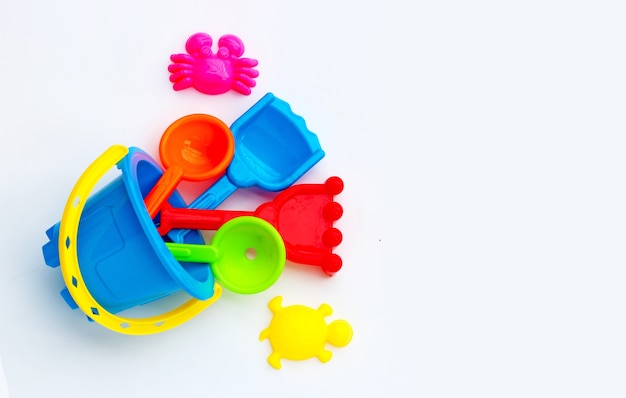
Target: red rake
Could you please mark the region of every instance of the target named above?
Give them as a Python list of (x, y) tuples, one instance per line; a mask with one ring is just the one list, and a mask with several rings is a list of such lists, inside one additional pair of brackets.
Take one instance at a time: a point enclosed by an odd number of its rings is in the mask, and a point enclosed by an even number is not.
[(255, 211), (217, 210), (178, 208), (173, 207), (166, 202), (161, 210), (158, 230), (161, 235), (165, 235), (172, 229), (185, 229), (216, 230), (227, 221), (239, 216), (255, 216), (266, 220), (276, 228), (284, 240), (288, 260), (297, 263), (318, 266), (330, 277), (342, 268), (342, 258), (331, 251), (342, 242), (342, 233), (332, 225), (343, 215), (343, 207), (333, 200), (334, 196), (342, 192), (344, 184), (339, 177), (334, 176), (327, 179), (324, 184), (296, 184), (284, 190), (271, 201), (261, 204)]

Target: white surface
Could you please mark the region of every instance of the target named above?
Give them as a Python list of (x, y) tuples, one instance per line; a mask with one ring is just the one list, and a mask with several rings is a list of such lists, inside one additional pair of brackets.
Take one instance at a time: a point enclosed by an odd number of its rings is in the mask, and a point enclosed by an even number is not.
[[(244, 2), (160, 1), (61, 2), (0, 0), (0, 98), (3, 108), (0, 125), (5, 142), (0, 149), (3, 227), (0, 231), (4, 257), (0, 270), (0, 351), (11, 397), (210, 396), (337, 397), (341, 396), (482, 397), (624, 397), (626, 362), (625, 281), (626, 193), (624, 186), (626, 117), (625, 7), (621, 1), (445, 1), (413, 4), (403, 1), (248, 1)], [(339, 250), (345, 268), (331, 280), (308, 268), (290, 266), (272, 289), (252, 297), (227, 294), (195, 320), (164, 334), (142, 337), (120, 336), (86, 320), (82, 314), (68, 309), (57, 293), (63, 287), (60, 272), (45, 266), (41, 254), (45, 230), (59, 219), (69, 191), (84, 168), (110, 144), (137, 145), (155, 156), (160, 134), (176, 118), (194, 112), (210, 113), (230, 123), (269, 90), (288, 101), (318, 135), (327, 156), (300, 181), (320, 182), (332, 174), (343, 177), (347, 189), (338, 197), (346, 213), (337, 225), (345, 234)], [(259, 58), (260, 78), (250, 98), (233, 93), (212, 97), (192, 91), (174, 92), (167, 78), (168, 55), (182, 50), (187, 36), (200, 30), (215, 36), (233, 32), (245, 40), (246, 56)], [(316, 306), (325, 301), (355, 328), (354, 340), (327, 363), (285, 361), (280, 372), (266, 364), (270, 344), (256, 340), (271, 318), (266, 303), (278, 293), (288, 302)], [(238, 193), (223, 206), (256, 206), (256, 197)]]

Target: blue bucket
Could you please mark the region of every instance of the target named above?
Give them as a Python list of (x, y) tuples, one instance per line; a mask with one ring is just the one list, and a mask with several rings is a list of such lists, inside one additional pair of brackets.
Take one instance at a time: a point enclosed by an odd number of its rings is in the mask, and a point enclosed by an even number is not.
[[(122, 174), (89, 198), (86, 203), (78, 226), (77, 245), (78, 262), (85, 285), (95, 300), (109, 312), (115, 313), (165, 297), (183, 290), (198, 300), (207, 300), (214, 295), (214, 278), (208, 264), (177, 262), (168, 249), (148, 213), (143, 200), (164, 172), (154, 159), (139, 148), (130, 147), (127, 155), (116, 164)], [(42, 248), (45, 263), (51, 267), (59, 267), (59, 222), (46, 231), (49, 241)], [(204, 244), (204, 240), (197, 230), (185, 236), (185, 243)], [(167, 201), (177, 208), (186, 206), (179, 192), (174, 192)], [(65, 287), (60, 294), (73, 309), (78, 307)]]

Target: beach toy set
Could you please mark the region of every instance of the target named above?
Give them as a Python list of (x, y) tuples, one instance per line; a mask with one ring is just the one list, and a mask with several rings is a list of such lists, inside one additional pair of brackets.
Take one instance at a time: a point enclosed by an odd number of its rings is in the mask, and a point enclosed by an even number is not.
[[(316, 135), (307, 128), (304, 118), (293, 112), (289, 103), (268, 92), (229, 127), (217, 117), (207, 114), (191, 114), (174, 121), (162, 134), (159, 145), (159, 162), (140, 148), (112, 145), (86, 168), (73, 187), (59, 221), (46, 231), (48, 241), (42, 247), (44, 261), (48, 266), (61, 269), (65, 284), (60, 294), (71, 309), (80, 309), (90, 320), (118, 333), (141, 335), (163, 332), (190, 320), (218, 300), (223, 288), (238, 294), (254, 294), (266, 290), (280, 277), (287, 262), (318, 267), (330, 277), (341, 269), (343, 260), (332, 250), (342, 242), (342, 233), (333, 225), (343, 214), (342, 206), (333, 199), (344, 189), (342, 179), (334, 175), (320, 184), (296, 184), (297, 180), (325, 156)], [(187, 54), (173, 54), (169, 68), (175, 91), (192, 87), (205, 94), (220, 94), (232, 89), (247, 96), (255, 85), (257, 60), (241, 57), (244, 50), (242, 41), (234, 35), (224, 35), (218, 40), (219, 51), (212, 53), (212, 37), (203, 33), (191, 35), (186, 46)], [(323, 323), (323, 315), (330, 315), (326, 304), (316, 311), (296, 311), (262, 333), (276, 346), (268, 363), (280, 368), (279, 358), (302, 359), (316, 356), (323, 361), (330, 359), (322, 344), (327, 341), (341, 347), (350, 341), (352, 331), (346, 321), (338, 331)], [(273, 200), (261, 204), (254, 210), (223, 210), (216, 208), (238, 189), (251, 187), (277, 193)], [(122, 312), (182, 292), (190, 297), (183, 304), (162, 314), (143, 318), (128, 318)], [(188, 204), (177, 189), (181, 181), (214, 181), (209, 188)], [(121, 174), (94, 193), (97, 183), (114, 167)], [(304, 336), (281, 337), (296, 324), (303, 325)], [(300, 354), (294, 351), (301, 341), (315, 341), (315, 347), (302, 348)], [(275, 314), (292, 312), (280, 311), (276, 299), (269, 306)], [(202, 231), (216, 231), (210, 240), (206, 242)]]

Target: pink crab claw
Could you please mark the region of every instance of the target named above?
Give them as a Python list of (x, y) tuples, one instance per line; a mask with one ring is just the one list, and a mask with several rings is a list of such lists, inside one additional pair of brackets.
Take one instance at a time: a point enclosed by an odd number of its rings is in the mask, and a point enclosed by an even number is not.
[(209, 57), (212, 53), (211, 47), (213, 42), (211, 36), (205, 33), (196, 33), (191, 36), (187, 41), (185, 46), (187, 53), (195, 57)]
[(219, 49), (218, 51), (226, 57), (239, 58), (244, 52), (244, 45), (240, 38), (232, 34), (228, 34), (223, 36), (219, 39), (218, 44)]
[(169, 79), (173, 84), (173, 89), (177, 91), (189, 88), (193, 88), (200, 92), (211, 95), (220, 94), (232, 90), (248, 96), (256, 83), (255, 79), (260, 74), (255, 68), (258, 64), (257, 59), (242, 58), (244, 47), (243, 42), (236, 36), (231, 34), (223, 35), (218, 42), (218, 50), (216, 54), (211, 49), (213, 42), (211, 36), (205, 33), (195, 33), (189, 37), (185, 47), (187, 54), (173, 54), (169, 59), (173, 62), (168, 66), (168, 70), (171, 74)]

